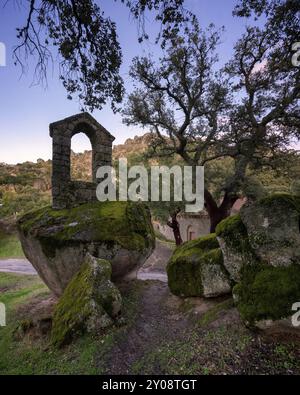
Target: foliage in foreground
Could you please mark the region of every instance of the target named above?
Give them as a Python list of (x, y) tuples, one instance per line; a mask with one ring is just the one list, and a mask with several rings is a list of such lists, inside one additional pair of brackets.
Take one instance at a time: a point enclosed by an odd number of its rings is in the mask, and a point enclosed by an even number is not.
[[(192, 308), (193, 299), (184, 301), (184, 309), (180, 308), (181, 317), (192, 316), (191, 325), (184, 329), (173, 339), (154, 339), (160, 345), (154, 347), (151, 330), (146, 343), (139, 346), (143, 348), (142, 356), (130, 362), (128, 373), (133, 374), (288, 374), (299, 373), (299, 347), (289, 339), (289, 342), (273, 341), (265, 341), (249, 332), (235, 317), (231, 298), (219, 303), (199, 317)], [(0, 329), (0, 374), (92, 374), (115, 373), (110, 370), (119, 362), (115, 359), (110, 369), (109, 358), (115, 355), (112, 349), (131, 340), (131, 329), (136, 330), (135, 326), (138, 320), (142, 293), (154, 284), (150, 282), (133, 281), (127, 291), (123, 293), (124, 313), (127, 324), (97, 337), (84, 336), (65, 348), (59, 350), (49, 347), (49, 337), (34, 337), (27, 335), (21, 340), (16, 340), (14, 333), (16, 327), (30, 318), (30, 312), (38, 301), (46, 301), (50, 296), (48, 290), (36, 276), (23, 276), (12, 274), (0, 273), (0, 301), (6, 303), (8, 315), (8, 326)], [(159, 314), (163, 314), (162, 306), (158, 306)], [(168, 320), (163, 315), (161, 320)], [(170, 326), (175, 323), (170, 321)]]
[[(122, 337), (125, 327), (117, 328), (113, 332), (105, 333), (98, 337), (83, 336), (74, 343), (60, 350), (50, 347), (50, 336), (38, 337), (25, 336), (23, 340), (17, 340), (14, 335), (17, 329), (30, 320), (30, 309), (35, 302), (45, 300), (50, 297), (50, 293), (38, 277), (12, 274), (0, 273), (0, 302), (5, 303), (7, 310), (7, 327), (0, 327), (0, 374), (24, 374), (28, 375), (37, 374), (103, 374), (105, 358), (113, 344), (115, 337)], [(124, 295), (124, 309), (128, 326), (134, 319), (140, 286), (136, 284), (129, 295)]]
[(0, 259), (11, 258), (19, 258), (24, 257), (24, 254), (19, 240), (16, 234), (5, 234), (2, 232), (0, 232)]

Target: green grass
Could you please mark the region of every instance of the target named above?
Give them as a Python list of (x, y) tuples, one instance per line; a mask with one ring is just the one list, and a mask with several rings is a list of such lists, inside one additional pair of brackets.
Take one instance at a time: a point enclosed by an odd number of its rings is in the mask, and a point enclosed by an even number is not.
[(128, 328), (134, 321), (142, 283), (138, 281), (133, 288), (123, 296), (125, 318), (127, 325), (96, 337), (85, 335), (67, 347), (60, 349), (55, 349), (50, 346), (49, 335), (42, 338), (33, 338), (26, 336), (21, 340), (16, 340), (14, 333), (21, 323), (32, 319), (29, 312), (27, 318), (21, 310), (37, 299), (42, 300), (47, 298), (50, 294), (47, 288), (37, 276), (33, 276), (4, 273), (0, 273), (0, 302), (5, 303), (7, 314), (7, 327), (0, 327), (0, 374), (30, 375), (35, 374), (104, 374), (106, 366), (106, 359), (117, 338), (122, 337)]
[[(57, 349), (50, 346), (49, 336), (39, 337), (26, 336), (22, 339), (17, 340), (14, 334), (16, 328), (23, 322), (31, 319), (30, 313), (36, 301), (45, 300), (50, 294), (46, 287), (38, 277), (4, 273), (0, 273), (0, 302), (6, 303), (7, 313), (7, 327), (0, 327), (0, 375), (5, 374), (27, 375), (38, 374), (100, 374), (111, 373), (109, 366), (110, 357), (118, 358), (115, 348), (112, 355), (113, 346), (122, 343), (130, 334), (130, 329), (136, 320), (142, 293), (149, 283), (138, 281), (132, 282), (130, 287), (123, 289), (123, 312), (126, 324), (95, 337), (86, 335), (65, 348)], [(292, 342), (284, 343), (259, 341), (239, 322), (224, 322), (217, 326), (214, 321), (232, 306), (232, 299), (227, 299), (203, 314), (202, 320), (195, 322), (193, 326), (184, 329), (179, 335), (168, 341), (161, 338), (155, 347), (149, 347), (146, 352), (133, 362), (129, 372), (133, 374), (285, 374), (290, 372), (300, 374), (298, 344)]]
[(247, 335), (239, 333), (234, 335), (228, 328), (223, 326), (210, 331), (204, 331), (202, 332), (195, 330), (186, 333), (182, 340), (176, 340), (162, 343), (161, 346), (144, 356), (138, 361), (133, 364), (132, 371), (133, 374), (155, 374), (178, 375), (182, 374), (193, 375), (202, 375), (226, 373), (230, 374), (230, 367), (228, 362), (233, 360), (248, 346), (250, 339)]
[(0, 232), (0, 259), (13, 258), (24, 258), (24, 254), (19, 240), (17, 235), (9, 235), (5, 234), (2, 232)]
[(234, 299), (230, 298), (218, 304), (217, 305), (210, 309), (205, 313), (203, 315), (199, 321), (198, 324), (201, 326), (206, 326), (217, 319), (220, 313), (225, 311), (233, 307), (234, 305), (233, 300)]
[(244, 328), (224, 324), (218, 327), (197, 329), (184, 333), (183, 339), (166, 342), (162, 342), (159, 346), (143, 356), (131, 366), (131, 374), (158, 374), (175, 375), (186, 374), (199, 375), (232, 374), (252, 375), (263, 374), (269, 375), (282, 374), (299, 374), (300, 364), (297, 349), (298, 345), (291, 342), (283, 344), (267, 341), (261, 338), (258, 340)]
[(176, 246), (176, 245), (175, 241), (171, 240), (170, 240), (163, 235), (163, 234), (156, 230), (154, 231), (155, 235), (156, 239), (157, 239), (161, 242), (168, 244), (170, 244), (172, 246)]

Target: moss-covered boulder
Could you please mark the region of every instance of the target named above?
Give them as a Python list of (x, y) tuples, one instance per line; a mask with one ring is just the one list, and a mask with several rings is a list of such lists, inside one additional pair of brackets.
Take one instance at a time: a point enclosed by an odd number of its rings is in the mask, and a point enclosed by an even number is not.
[(149, 211), (143, 204), (128, 202), (97, 202), (82, 205), (71, 209), (57, 210), (47, 207), (27, 214), (18, 221), (18, 228), (23, 249), (26, 256), (35, 268), (40, 276), (51, 290), (58, 296), (62, 294), (72, 277), (76, 274), (85, 258), (87, 252), (96, 257), (106, 259), (112, 263), (112, 280), (117, 281), (122, 279), (125, 275), (141, 266), (154, 249), (155, 239)]
[(168, 281), (169, 287), (172, 293), (178, 296), (187, 297), (198, 296), (209, 297), (213, 297), (229, 293), (231, 289), (228, 273), (224, 267), (222, 253), (215, 235), (215, 233), (186, 243), (181, 246), (177, 247), (169, 261), (167, 267)]
[(241, 218), (246, 228), (250, 245), (262, 262), (274, 266), (288, 266), (293, 263), (300, 263), (300, 199), (287, 194), (276, 194), (249, 205), (245, 205), (241, 210)]
[(237, 283), (233, 290), (233, 294), (239, 311), (243, 319), (248, 325), (262, 329), (268, 329), (283, 326), (291, 326), (292, 305), (300, 299), (300, 199), (286, 194), (277, 194), (246, 204), (241, 210), (240, 214), (226, 219), (217, 226), (216, 233), (223, 255), (225, 268), (230, 274), (230, 278)]
[(292, 321), (290, 317), (293, 313), (292, 308), (293, 304), (300, 301), (300, 265), (294, 264), (288, 267), (274, 267), (262, 264), (248, 266), (244, 266), (242, 270), (242, 281), (234, 287), (233, 292), (237, 307), (243, 319), (249, 326), (261, 329), (265, 329), (283, 326), (292, 326)]
[(223, 254), (224, 265), (229, 274), (231, 279), (235, 282), (241, 281), (241, 270), (243, 266), (255, 263), (257, 261), (255, 254), (250, 245), (248, 238), (247, 230), (243, 223), (240, 215), (238, 214), (227, 218), (218, 224), (216, 231), (216, 236)]
[(116, 287), (110, 280), (112, 272), (111, 264), (106, 260), (93, 257), (88, 253), (79, 271), (71, 280), (66, 288), (57, 305), (54, 312), (51, 336), (51, 340), (52, 344), (59, 347), (68, 343), (75, 337), (79, 336), (86, 332), (96, 334), (102, 330), (114, 324), (115, 319), (120, 315), (121, 311), (122, 299), (119, 291)]

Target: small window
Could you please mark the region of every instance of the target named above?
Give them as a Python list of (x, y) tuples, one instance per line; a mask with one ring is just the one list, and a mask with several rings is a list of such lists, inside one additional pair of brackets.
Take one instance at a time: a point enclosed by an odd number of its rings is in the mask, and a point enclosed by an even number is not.
[(71, 143), (71, 181), (79, 181), (92, 182), (92, 148), (91, 143), (89, 139), (86, 134), (82, 133), (78, 133), (73, 136)]

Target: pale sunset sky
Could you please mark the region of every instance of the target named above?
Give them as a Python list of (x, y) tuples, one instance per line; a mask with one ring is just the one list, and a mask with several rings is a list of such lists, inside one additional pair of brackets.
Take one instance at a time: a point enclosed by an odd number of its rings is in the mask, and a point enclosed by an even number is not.
[[(28, 161), (36, 161), (39, 157), (46, 160), (51, 158), (51, 140), (48, 129), (49, 123), (80, 112), (79, 104), (75, 101), (69, 101), (66, 97), (66, 93), (58, 78), (57, 70), (54, 65), (54, 73), (50, 68), (48, 76), (48, 87), (32, 86), (34, 66), (34, 59), (29, 59), (28, 69), (25, 75), (21, 75), (21, 69), (14, 65), (12, 55), (13, 48), (18, 42), (16, 36), (16, 28), (24, 25), (28, 5), (26, 0), (19, 2), (24, 5), (19, 8), (14, 0), (0, 1), (0, 42), (5, 44), (7, 53), (6, 66), (0, 68), (0, 120), (0, 161), (13, 164)], [(130, 16), (127, 8), (119, 2), (111, 0), (99, 0), (99, 4), (103, 10), (117, 25), (117, 31), (123, 54), (123, 62), (121, 70), (127, 94), (132, 90), (132, 84), (128, 76), (128, 72), (133, 56), (153, 53), (154, 57), (158, 57), (159, 51), (154, 42), (154, 37), (158, 27), (149, 15), (147, 29), (152, 37), (147, 43), (139, 44), (137, 38), (137, 24)], [(236, 0), (186, 0), (185, 7), (195, 13), (198, 17), (203, 28), (212, 22), (218, 27), (225, 26), (225, 31), (219, 51), (220, 60), (223, 64), (231, 57), (233, 45), (237, 38), (244, 32), (246, 20), (232, 17), (232, 13)], [(107, 129), (116, 137), (115, 144), (123, 143), (127, 138), (144, 134), (146, 130), (124, 126), (120, 114), (114, 114), (107, 105), (102, 111), (95, 111), (92, 115)], [(80, 152), (90, 148), (90, 143), (85, 136), (78, 135), (74, 137), (72, 148), (75, 152)]]

